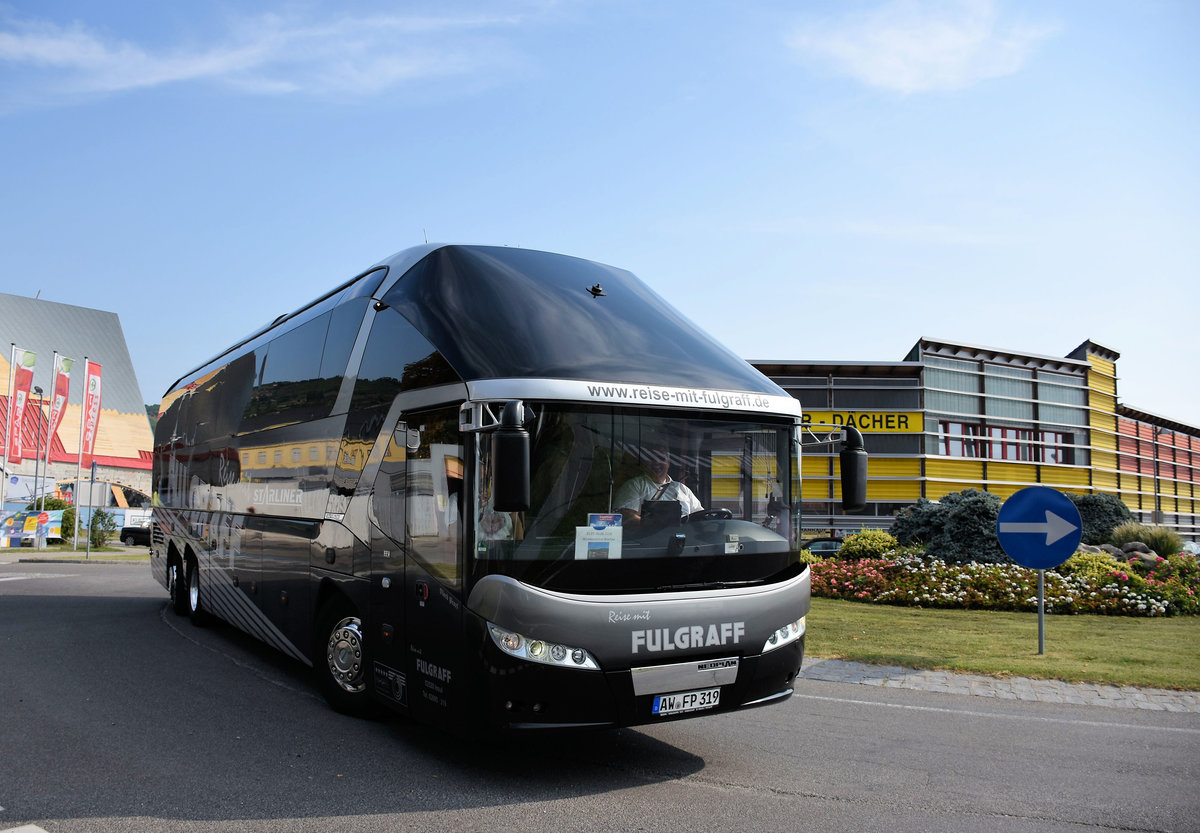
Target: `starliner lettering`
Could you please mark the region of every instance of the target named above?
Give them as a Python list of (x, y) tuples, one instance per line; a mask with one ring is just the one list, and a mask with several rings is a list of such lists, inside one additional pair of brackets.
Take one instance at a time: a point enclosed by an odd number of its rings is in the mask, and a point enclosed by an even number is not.
[(271, 505), (301, 505), (303, 501), (303, 496), (300, 490), (291, 488), (277, 488), (266, 487), (253, 490), (253, 500), (254, 504)]
[(444, 683), (450, 683), (451, 679), (451, 671), (428, 662), (422, 659), (416, 659), (417, 670), (424, 676), (439, 680)]
[(645, 630), (635, 630), (631, 632), (632, 643), (631, 648), (633, 654), (637, 654), (643, 649), (648, 652), (658, 652), (682, 649), (719, 646), (739, 643), (745, 633), (745, 622), (728, 622), (719, 624), (682, 626), (673, 630), (669, 628), (661, 628)]

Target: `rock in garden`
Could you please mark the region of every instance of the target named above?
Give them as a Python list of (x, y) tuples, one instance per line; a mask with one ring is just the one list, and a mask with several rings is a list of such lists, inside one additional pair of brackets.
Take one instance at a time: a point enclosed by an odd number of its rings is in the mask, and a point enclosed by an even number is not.
[(1128, 559), (1129, 563), (1139, 563), (1144, 566), (1150, 568), (1157, 566), (1160, 557), (1152, 551), (1150, 552), (1136, 552), (1128, 554)]

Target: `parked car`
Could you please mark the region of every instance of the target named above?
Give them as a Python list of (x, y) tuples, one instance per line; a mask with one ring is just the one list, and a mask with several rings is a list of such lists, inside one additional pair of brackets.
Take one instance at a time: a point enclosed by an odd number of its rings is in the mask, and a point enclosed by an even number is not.
[(830, 537), (816, 538), (801, 542), (801, 549), (808, 550), (816, 555), (827, 556), (835, 554), (842, 547), (842, 539)]
[(137, 546), (139, 545), (150, 546), (151, 542), (151, 529), (147, 526), (126, 526), (121, 529), (120, 540), (127, 546)]

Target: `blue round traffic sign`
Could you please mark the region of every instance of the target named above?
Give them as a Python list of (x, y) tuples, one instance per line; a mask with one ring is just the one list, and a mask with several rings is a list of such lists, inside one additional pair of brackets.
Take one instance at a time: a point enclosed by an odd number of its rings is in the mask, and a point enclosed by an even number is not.
[(1082, 521), (1076, 505), (1061, 492), (1044, 486), (1032, 486), (1020, 490), (1008, 498), (1001, 507), (997, 521), (997, 533), (1001, 547), (1018, 564), (1033, 569), (1049, 569), (1059, 565), (1076, 552), (1082, 537)]

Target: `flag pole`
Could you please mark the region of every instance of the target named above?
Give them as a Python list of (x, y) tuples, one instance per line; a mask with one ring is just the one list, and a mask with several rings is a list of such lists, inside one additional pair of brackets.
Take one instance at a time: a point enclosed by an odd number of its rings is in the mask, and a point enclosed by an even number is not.
[(15, 341), (10, 346), (10, 371), (8, 383), (8, 400), (6, 410), (6, 423), (4, 450), (4, 457), (0, 463), (0, 467), (3, 471), (4, 476), (0, 481), (0, 512), (2, 512), (5, 504), (8, 475), (7, 468), (11, 443), (13, 400), (13, 389), (15, 385)]
[[(47, 435), (45, 455), (45, 478), (50, 477), (50, 448), (52, 444), (52, 419), (54, 411), (53, 403), (56, 394), (56, 390), (59, 356), (56, 349), (52, 354), (51, 379), (49, 384), (50, 400), (50, 409), (47, 415)], [(44, 511), (45, 497), (45, 479), (40, 493), (41, 505), (41, 511)], [(41, 417), (41, 404), (39, 404), (39, 424)], [(57, 482), (52, 480), (55, 486)]]
[(83, 390), (80, 403), (80, 422), (75, 499), (74, 549), (78, 551), (78, 534), (81, 510), (82, 480), (82, 465), (84, 430), (86, 403), (88, 358), (85, 354), (83, 361)]

